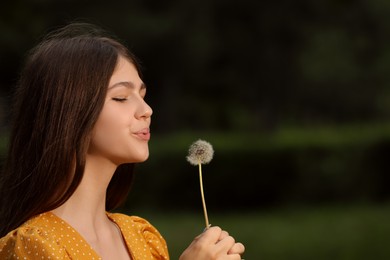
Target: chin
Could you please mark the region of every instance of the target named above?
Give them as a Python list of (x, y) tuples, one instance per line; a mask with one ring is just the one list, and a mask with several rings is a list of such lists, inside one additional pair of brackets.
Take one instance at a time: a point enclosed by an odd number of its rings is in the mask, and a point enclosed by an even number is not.
[(141, 163), (146, 161), (149, 157), (149, 153), (145, 153), (147, 154), (139, 154), (136, 156), (134, 155), (130, 157), (124, 157), (122, 156), (112, 160), (116, 165), (126, 164), (133, 163)]
[(148, 158), (144, 158), (146, 159), (132, 160), (131, 163), (141, 163), (145, 162)]
[(140, 155), (136, 158), (132, 158), (132, 162), (135, 163), (141, 163), (146, 161), (149, 157), (149, 153), (147, 153), (143, 155)]

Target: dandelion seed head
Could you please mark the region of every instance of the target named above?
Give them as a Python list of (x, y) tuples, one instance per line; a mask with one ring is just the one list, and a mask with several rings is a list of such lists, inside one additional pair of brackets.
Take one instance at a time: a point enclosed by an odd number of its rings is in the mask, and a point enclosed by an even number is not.
[(204, 164), (205, 164), (209, 163), (212, 159), (214, 154), (214, 152), (213, 148), (211, 144), (203, 140), (198, 140), (192, 144), (189, 148), (189, 153), (187, 157), (186, 157), (188, 162), (193, 165), (198, 165), (199, 163)]

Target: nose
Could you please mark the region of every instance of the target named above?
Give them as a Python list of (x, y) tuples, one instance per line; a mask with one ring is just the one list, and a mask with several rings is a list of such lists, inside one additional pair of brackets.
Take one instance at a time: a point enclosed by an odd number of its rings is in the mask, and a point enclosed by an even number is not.
[(137, 119), (146, 118), (150, 118), (153, 113), (153, 111), (151, 107), (147, 104), (145, 100), (142, 99), (136, 114)]

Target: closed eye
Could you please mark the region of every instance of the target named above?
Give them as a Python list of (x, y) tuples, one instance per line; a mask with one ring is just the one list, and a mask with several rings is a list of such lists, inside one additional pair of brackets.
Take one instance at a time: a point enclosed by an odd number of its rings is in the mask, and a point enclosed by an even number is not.
[(119, 102), (123, 102), (127, 100), (127, 98), (112, 98), (112, 100)]

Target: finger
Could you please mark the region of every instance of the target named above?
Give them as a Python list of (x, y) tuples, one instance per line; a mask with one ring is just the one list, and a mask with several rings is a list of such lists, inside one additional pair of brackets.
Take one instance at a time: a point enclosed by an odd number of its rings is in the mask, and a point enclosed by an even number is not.
[(230, 249), (228, 252), (228, 254), (238, 254), (242, 255), (245, 251), (245, 246), (241, 243), (235, 243)]
[(229, 254), (231, 255), (227, 255), (224, 259), (229, 260), (242, 260), (241, 255), (239, 254)]
[(213, 244), (217, 243), (221, 234), (222, 230), (221, 228), (217, 226), (214, 226), (209, 228), (197, 237), (195, 238), (200, 242), (210, 244), (212, 243)]
[(231, 236), (227, 236), (222, 240), (218, 241), (215, 248), (216, 252), (223, 254), (227, 254), (230, 249), (235, 245), (235, 241), (233, 237)]
[(222, 230), (218, 241), (222, 240), (230, 235), (229, 234), (227, 231), (226, 231)]

